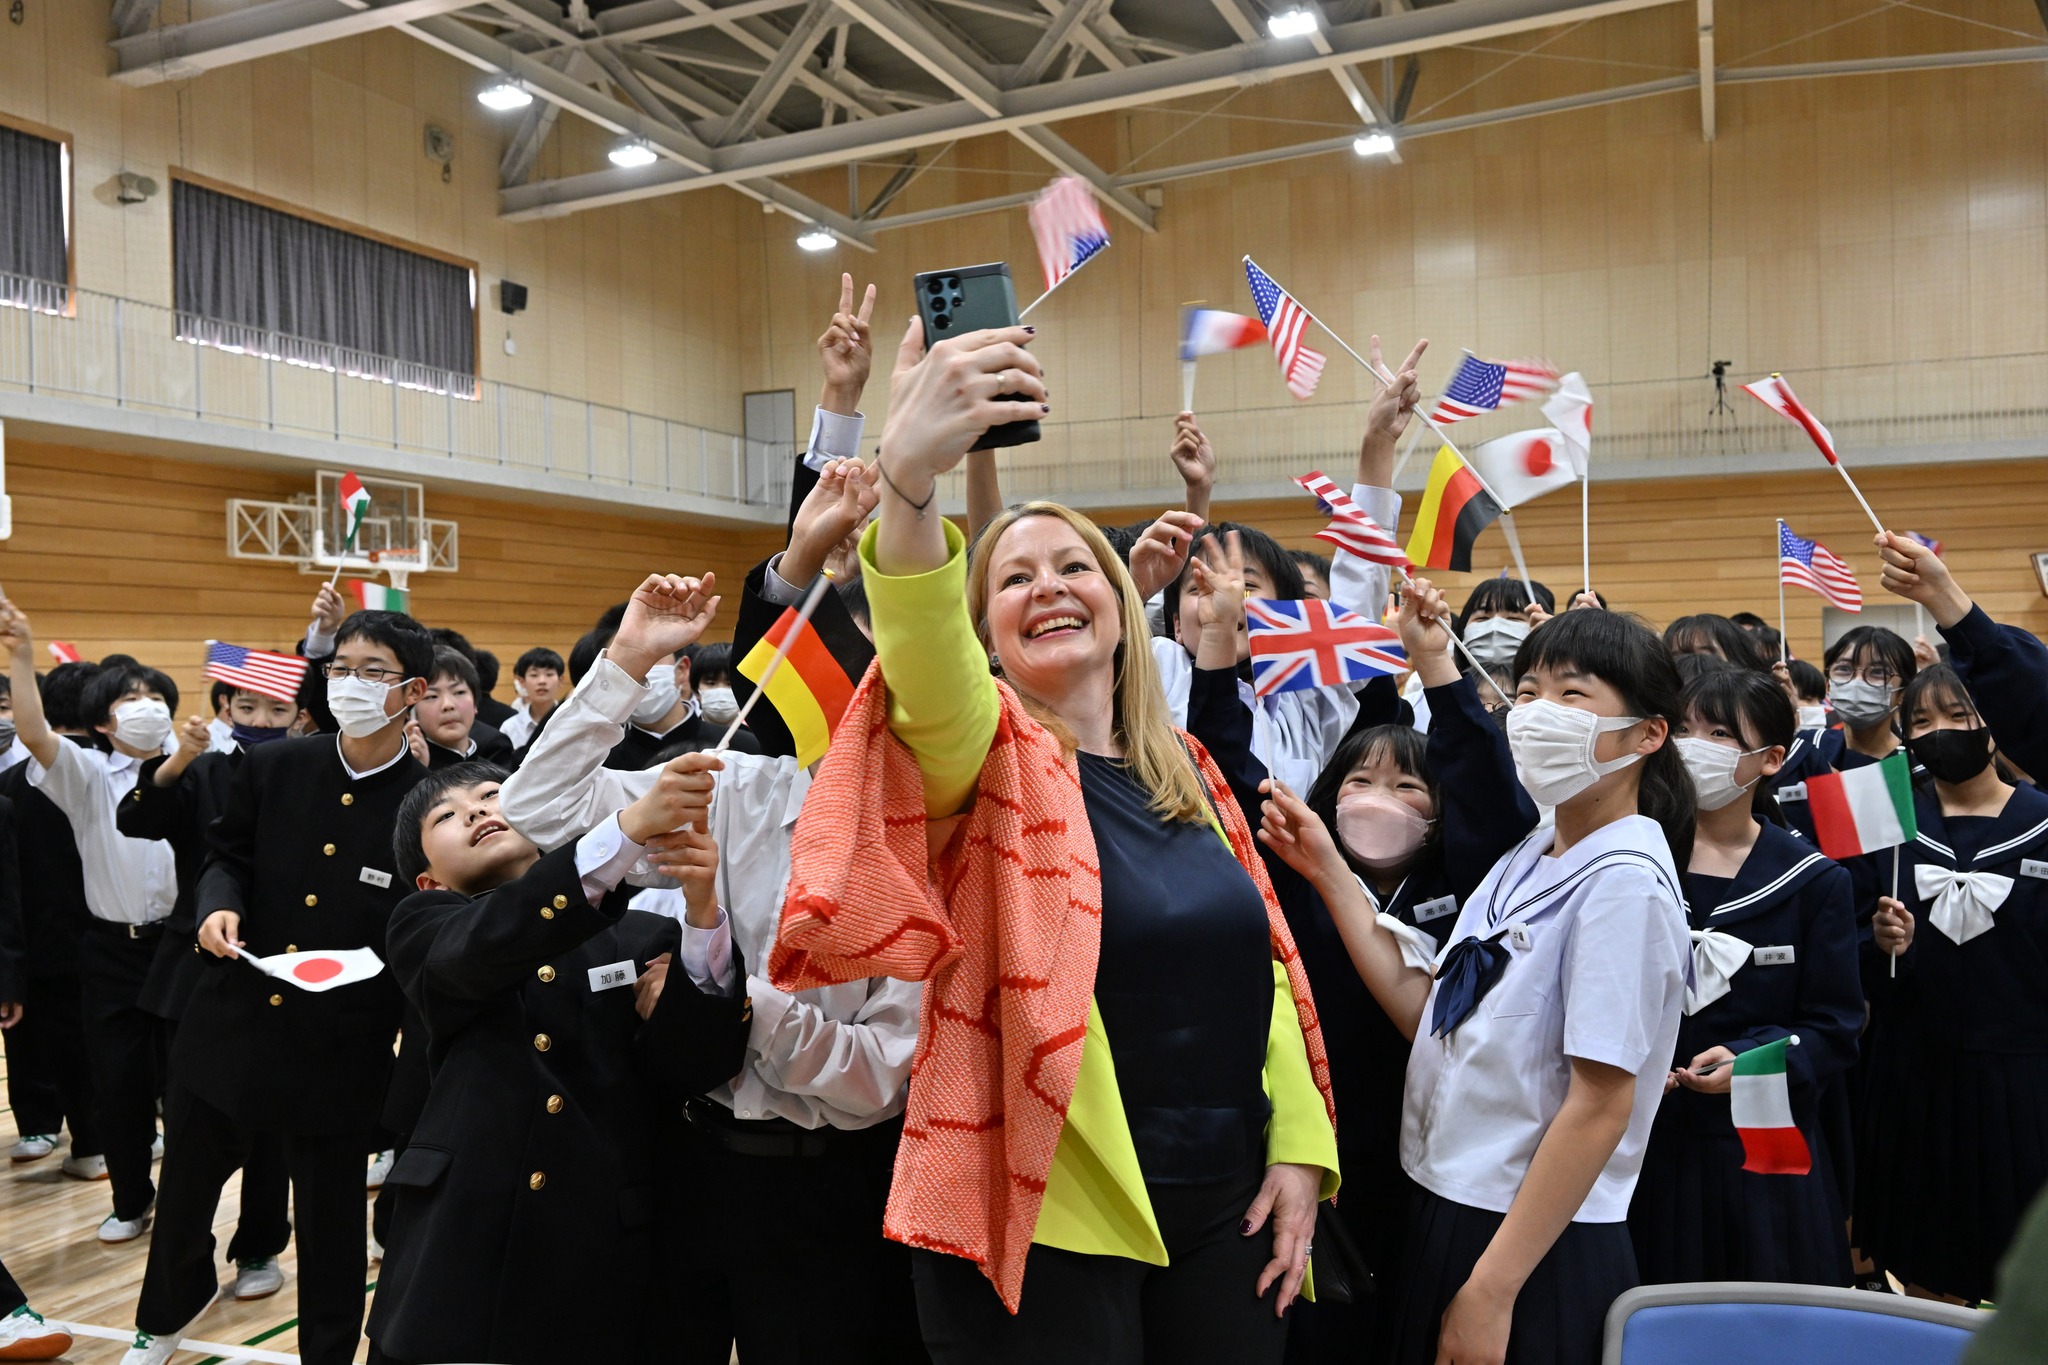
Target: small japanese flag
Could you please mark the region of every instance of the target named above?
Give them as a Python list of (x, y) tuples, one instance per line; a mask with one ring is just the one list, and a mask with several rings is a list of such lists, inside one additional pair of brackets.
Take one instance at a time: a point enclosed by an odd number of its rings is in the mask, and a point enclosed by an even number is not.
[(262, 972), (308, 991), (321, 992), (374, 977), (385, 968), (381, 960), (369, 947), (344, 950), (316, 950), (261, 956), (242, 950), (239, 956)]

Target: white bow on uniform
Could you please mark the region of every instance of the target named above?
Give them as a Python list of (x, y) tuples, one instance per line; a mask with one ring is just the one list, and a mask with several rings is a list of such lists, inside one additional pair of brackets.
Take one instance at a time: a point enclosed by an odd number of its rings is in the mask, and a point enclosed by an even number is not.
[(1734, 975), (1750, 962), (1752, 944), (1727, 933), (1712, 929), (1690, 930), (1695, 983), (1687, 989), (1684, 1013), (1690, 1016), (1729, 992)]
[(1915, 868), (1916, 889), (1922, 900), (1931, 902), (1928, 921), (1958, 945), (1994, 928), (1994, 912), (1999, 909), (2015, 885), (2013, 878), (1989, 872), (1960, 872), (1923, 864)]

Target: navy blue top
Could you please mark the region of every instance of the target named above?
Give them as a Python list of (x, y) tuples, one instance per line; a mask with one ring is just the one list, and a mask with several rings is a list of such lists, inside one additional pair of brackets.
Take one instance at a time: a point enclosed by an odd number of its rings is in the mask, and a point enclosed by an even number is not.
[(1940, 632), (1950, 647), (1950, 664), (1963, 681), (1999, 748), (2031, 776), (2048, 781), (2048, 646), (2027, 631), (1994, 622), (1977, 606), (1961, 622)]
[(1123, 763), (1083, 752), (1078, 755), (1083, 794), (1101, 868), (1102, 928), (1094, 995), (1114, 1054), (1118, 1085), (1141, 1169), (1150, 1183), (1187, 1184), (1227, 1180), (1262, 1155), (1264, 1130), (1270, 1111), (1262, 1080), (1275, 996), (1269, 923), (1263, 900), (1249, 874), (1208, 824), (1165, 820), (1148, 807), (1148, 796)]

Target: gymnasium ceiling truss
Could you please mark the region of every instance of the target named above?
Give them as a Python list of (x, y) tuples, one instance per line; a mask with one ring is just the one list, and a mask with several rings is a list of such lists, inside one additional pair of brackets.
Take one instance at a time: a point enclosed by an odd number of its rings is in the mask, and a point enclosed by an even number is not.
[[(1686, 90), (1698, 91), (1702, 137), (1713, 140), (1717, 89), (1731, 84), (1900, 70), (2048, 60), (2042, 43), (1798, 64), (1716, 63), (1714, 0), (724, 0), (257, 0), (195, 21), (158, 23), (158, 0), (114, 0), (113, 78), (134, 85), (191, 79), (217, 67), (391, 27), (531, 93), (500, 163), (502, 215), (530, 220), (722, 185), (870, 252), (876, 232), (1020, 206), (1040, 187), (914, 211), (884, 213), (901, 192), (961, 139), (1000, 133), (1025, 145), (1050, 173), (1084, 177), (1111, 210), (1142, 231), (1157, 230), (1146, 190), (1172, 181), (1353, 149), (1356, 138), (1388, 134), (1390, 161), (1414, 138)], [(1409, 107), (1426, 53), (1460, 45), (1503, 54), (1502, 71), (1591, 19), (1675, 7), (1698, 23), (1698, 66), (1605, 62), (1625, 74), (1668, 73), (1546, 100), (1432, 118)], [(1173, 102), (1228, 98), (1244, 89), (1298, 76), (1335, 82), (1356, 121), (1330, 136), (1191, 163), (1104, 168), (1059, 134), (1054, 125), (1088, 115), (1161, 106), (1188, 126), (1209, 114)], [(653, 163), (534, 179), (538, 154), (563, 111), (649, 149)], [(839, 210), (791, 188), (780, 177), (834, 166), (849, 170), (848, 207)], [(1271, 37), (1273, 19), (1293, 11), (1308, 31)], [(863, 201), (858, 170), (884, 171), (888, 183)], [(2024, 41), (2042, 36), (2003, 27), (1999, 32)]]

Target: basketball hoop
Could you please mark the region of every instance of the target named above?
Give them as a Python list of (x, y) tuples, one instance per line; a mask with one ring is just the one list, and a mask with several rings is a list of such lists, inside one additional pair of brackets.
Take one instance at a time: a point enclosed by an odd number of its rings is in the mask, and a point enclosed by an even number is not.
[(392, 589), (402, 593), (408, 590), (408, 581), (410, 573), (423, 571), (425, 567), (425, 557), (419, 547), (406, 548), (392, 548), (370, 551), (369, 556), (373, 564), (387, 575)]

